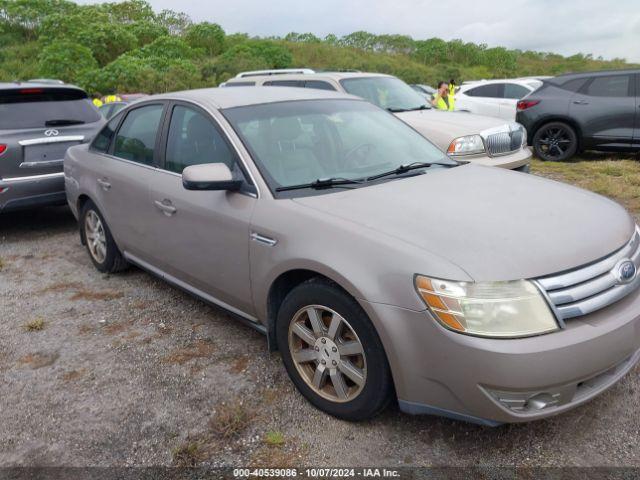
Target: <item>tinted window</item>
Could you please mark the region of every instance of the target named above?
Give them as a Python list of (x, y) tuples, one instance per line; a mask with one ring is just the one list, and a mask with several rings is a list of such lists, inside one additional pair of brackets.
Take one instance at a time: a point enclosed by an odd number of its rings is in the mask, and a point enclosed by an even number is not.
[(103, 128), (96, 136), (91, 145), (91, 148), (99, 152), (106, 153), (108, 150), (116, 128), (121, 118), (121, 114), (108, 122)]
[(346, 92), (360, 97), (382, 108), (388, 109), (392, 111), (402, 111), (406, 110), (419, 109), (427, 103), (425, 98), (400, 79), (393, 77), (376, 76), (372, 77), (363, 77), (339, 80)]
[(327, 90), (335, 91), (335, 89), (329, 82), (315, 80), (305, 81), (305, 88), (309, 88)]
[(630, 76), (626, 75), (617, 75), (615, 76), (609, 76), (595, 77), (587, 87), (585, 94), (592, 96), (611, 97), (626, 97), (629, 93)]
[(586, 78), (576, 78), (578, 79), (573, 79), (566, 82), (561, 85), (561, 89), (562, 88), (569, 91), (576, 92), (581, 89), (588, 79)]
[(247, 81), (243, 82), (237, 82), (227, 83), (226, 82), (225, 87), (231, 87), (250, 86), (255, 86), (255, 82), (252, 82)]
[(235, 163), (235, 158), (224, 138), (211, 120), (203, 114), (195, 110), (181, 106), (176, 106), (173, 111), (170, 123), (167, 142), (165, 168), (170, 171), (181, 174), (186, 166), (210, 163), (224, 163), (233, 170)]
[(471, 89), (466, 92), (466, 95), (471, 96), (477, 97), (498, 98), (502, 98), (502, 90), (503, 84), (489, 84), (476, 87)]
[(119, 130), (116, 137), (114, 151), (115, 156), (132, 161), (149, 165), (153, 165), (154, 149), (158, 129), (162, 115), (163, 105), (149, 105), (132, 110), (128, 113)]
[(504, 98), (513, 99), (520, 99), (526, 95), (530, 92), (530, 90), (520, 85), (514, 84), (504, 84)]
[(96, 109), (86, 97), (86, 93), (80, 90), (58, 89), (25, 88), (12, 90), (0, 91), (0, 129), (11, 129), (40, 128), (91, 123), (101, 120), (101, 116)]
[(278, 80), (276, 81), (267, 81), (263, 83), (263, 86), (271, 86), (292, 87), (304, 87), (304, 81), (298, 80)]

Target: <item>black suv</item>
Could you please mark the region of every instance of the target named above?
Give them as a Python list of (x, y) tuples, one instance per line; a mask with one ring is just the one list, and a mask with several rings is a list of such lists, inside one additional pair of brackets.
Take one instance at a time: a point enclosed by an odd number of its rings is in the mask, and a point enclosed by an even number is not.
[(53, 81), (0, 83), (0, 212), (47, 205), (66, 203), (63, 159), (66, 151), (70, 146), (89, 142), (104, 123), (104, 119), (89, 99), (85, 91), (77, 87)]
[(529, 144), (533, 146), (539, 159), (560, 161), (568, 159), (578, 151), (589, 150), (614, 151), (640, 151), (640, 70), (617, 70), (563, 75), (546, 80), (540, 88), (518, 102), (516, 120), (526, 127), (529, 138)]

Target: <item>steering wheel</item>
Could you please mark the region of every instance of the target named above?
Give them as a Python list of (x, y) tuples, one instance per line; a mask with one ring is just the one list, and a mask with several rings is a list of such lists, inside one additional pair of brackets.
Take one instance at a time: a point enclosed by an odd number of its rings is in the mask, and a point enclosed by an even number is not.
[(368, 157), (369, 153), (376, 148), (374, 144), (368, 143), (361, 143), (350, 149), (344, 154), (343, 159), (343, 168), (353, 167), (357, 168), (361, 167), (360, 161)]

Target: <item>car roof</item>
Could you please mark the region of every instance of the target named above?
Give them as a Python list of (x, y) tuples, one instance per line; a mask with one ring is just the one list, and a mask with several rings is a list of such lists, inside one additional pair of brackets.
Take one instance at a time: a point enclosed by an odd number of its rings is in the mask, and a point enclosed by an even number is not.
[(199, 89), (155, 95), (140, 100), (145, 103), (155, 99), (182, 100), (193, 102), (218, 109), (224, 109), (243, 106), (290, 101), (303, 100), (330, 99), (348, 99), (362, 101), (359, 97), (333, 91), (290, 87), (238, 87), (234, 88), (211, 88)]
[(271, 75), (254, 75), (243, 77), (234, 77), (228, 80), (226, 83), (230, 83), (243, 82), (241, 83), (251, 82), (257, 80), (268, 80), (273, 81), (278, 80), (304, 80), (331, 79), (337, 81), (344, 79), (370, 77), (393, 77), (389, 75), (379, 73), (359, 72), (351, 72), (321, 71), (314, 73), (298, 73)]
[(74, 90), (85, 91), (83, 89), (77, 86), (68, 84), (61, 84), (46, 82), (0, 82), (0, 90), (16, 90), (30, 88), (40, 88), (53, 90), (57, 90), (68, 89)]
[(560, 80), (566, 80), (574, 78), (606, 76), (614, 74), (640, 74), (640, 69), (619, 69), (603, 70), (584, 72), (577, 72), (562, 74), (548, 80), (552, 81), (557, 79)]

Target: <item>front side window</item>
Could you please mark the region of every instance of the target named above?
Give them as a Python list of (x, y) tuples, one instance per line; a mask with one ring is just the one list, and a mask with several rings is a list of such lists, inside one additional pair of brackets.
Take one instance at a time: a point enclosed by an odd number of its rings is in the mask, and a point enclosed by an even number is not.
[(518, 100), (522, 98), (530, 92), (530, 90), (523, 86), (516, 84), (511, 84), (509, 83), (504, 85), (504, 98), (509, 99), (516, 99)]
[(325, 81), (315, 80), (309, 80), (304, 83), (305, 88), (309, 88), (326, 90), (335, 91), (336, 89), (329, 83)]
[(611, 97), (625, 97), (629, 95), (630, 75), (616, 75), (614, 76), (609, 76), (595, 77), (588, 86), (585, 93), (590, 96)]
[(425, 98), (419, 94), (403, 81), (394, 77), (358, 77), (360, 78), (343, 79), (340, 82), (347, 93), (360, 97), (382, 108), (395, 112), (414, 110), (427, 107)]
[(290, 87), (304, 87), (304, 81), (298, 80), (276, 80), (274, 81), (267, 81), (263, 83), (263, 86), (269, 86)]
[[(399, 166), (424, 162), (452, 166), (458, 164), (447, 157), (436, 147), (410, 127), (392, 115), (366, 102), (351, 100), (305, 100), (239, 107), (223, 110), (224, 114), (250, 151), (258, 167), (272, 190), (312, 182), (319, 179), (336, 178), (351, 180), (359, 180), (386, 172)], [(312, 194), (310, 189), (295, 194)], [(435, 166), (425, 171), (439, 168)], [(358, 186), (366, 186), (368, 182)]]
[(120, 128), (115, 139), (114, 156), (146, 165), (153, 165), (154, 161), (154, 150), (156, 138), (162, 115), (164, 105), (156, 104), (140, 107), (129, 111)]
[(225, 141), (223, 135), (209, 118), (199, 111), (184, 106), (178, 105), (173, 108), (168, 134), (165, 158), (165, 169), (180, 174), (187, 166), (212, 163), (224, 163), (233, 171), (236, 166), (235, 157), (229, 146)]

